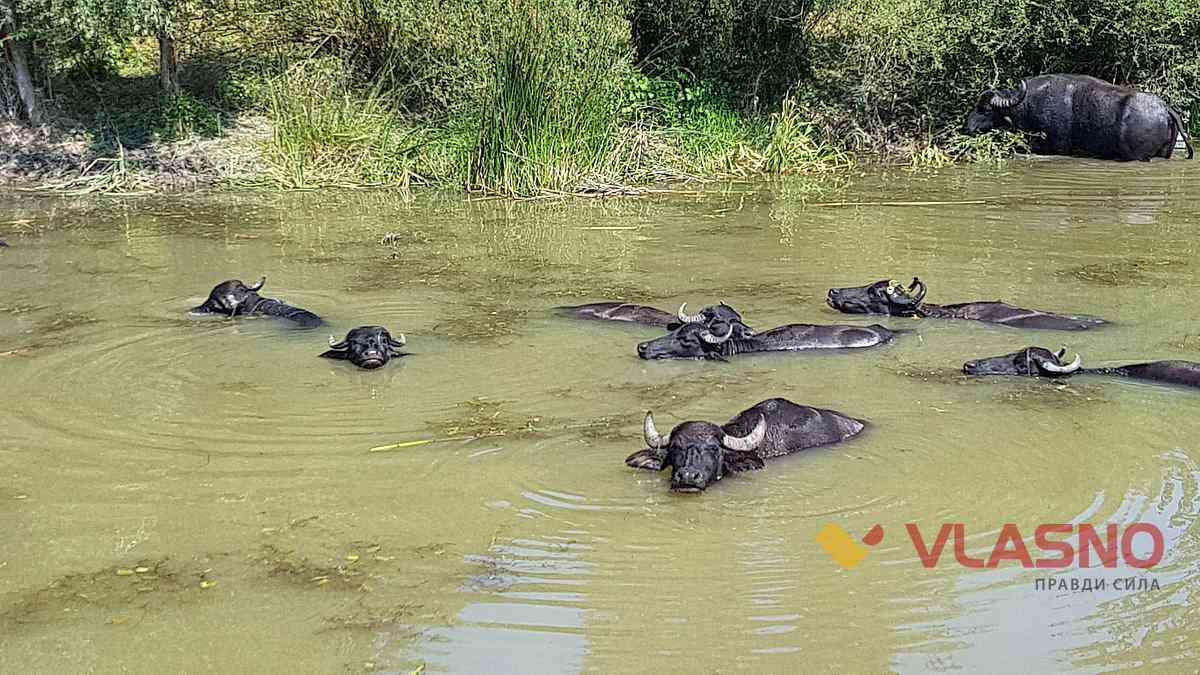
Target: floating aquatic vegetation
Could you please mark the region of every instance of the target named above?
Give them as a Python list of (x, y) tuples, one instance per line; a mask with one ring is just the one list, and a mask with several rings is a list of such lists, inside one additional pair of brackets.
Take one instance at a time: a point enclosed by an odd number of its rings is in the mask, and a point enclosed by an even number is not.
[(963, 373), (961, 368), (937, 367), (930, 367), (905, 363), (897, 363), (891, 366), (884, 366), (886, 370), (897, 376), (931, 383), (960, 385), (967, 384), (978, 384), (982, 379), (977, 376), (969, 376)]
[(506, 436), (526, 437), (542, 432), (544, 421), (540, 416), (523, 416), (511, 413), (506, 407), (512, 402), (508, 401), (480, 398), (473, 398), (456, 405), (463, 414), (428, 423), (426, 424), (434, 433), (441, 437), (472, 439)]
[(363, 631), (373, 633), (387, 630), (394, 635), (395, 630), (405, 631), (407, 637), (416, 637), (421, 631), (409, 625), (417, 621), (426, 621), (433, 617), (428, 614), (422, 615), (423, 605), (413, 602), (406, 602), (395, 606), (383, 606), (379, 607), (361, 606), (351, 612), (325, 617), (323, 621), (327, 630)]
[[(92, 609), (107, 612), (119, 612), (127, 610), (143, 610), (151, 603), (162, 600), (165, 596), (180, 599), (190, 597), (215, 583), (208, 576), (212, 570), (203, 570), (190, 573), (183, 572), (171, 565), (167, 558), (157, 560), (143, 559), (131, 564), (115, 565), (92, 572), (67, 574), (56, 579), (46, 586), (23, 594), (0, 615), (0, 624), (24, 625), (55, 622), (74, 616), (79, 610)], [(110, 623), (120, 625), (129, 619), (119, 613), (109, 619)]]
[(1187, 334), (1167, 341), (1166, 345), (1179, 349), (1191, 351), (1200, 351), (1200, 335), (1192, 334)]
[[(369, 591), (370, 569), (375, 566), (365, 561), (361, 553), (347, 553), (343, 559), (320, 564), (291, 550), (285, 550), (272, 544), (264, 544), (257, 560), (266, 570), (268, 576), (299, 588), (344, 591)], [(363, 551), (369, 556), (368, 561), (380, 562), (378, 558), (379, 548), (368, 548)]]
[(1103, 387), (1097, 385), (1058, 380), (1052, 381), (1036, 379), (1024, 383), (1018, 388), (1004, 388), (999, 393), (1000, 402), (1012, 405), (1023, 410), (1060, 410), (1067, 407), (1076, 407), (1103, 403), (1107, 403)]
[(607, 442), (627, 441), (632, 438), (638, 438), (638, 431), (642, 418), (642, 412), (628, 414), (598, 417), (569, 427), (585, 439)]
[(1157, 259), (1140, 257), (1134, 258), (1087, 264), (1063, 269), (1056, 272), (1056, 276), (1076, 279), (1089, 284), (1112, 287), (1150, 285), (1157, 283), (1153, 275), (1157, 272), (1186, 265), (1186, 261), (1171, 258)]
[(482, 342), (510, 336), (516, 334), (520, 325), (527, 318), (528, 310), (486, 297), (457, 305), (458, 311), (450, 313), (434, 327), (433, 332), (451, 339), (473, 342)]
[(636, 399), (643, 415), (646, 408), (660, 407), (667, 405), (679, 409), (689, 404), (712, 396), (716, 393), (729, 389), (736, 390), (754, 385), (771, 388), (770, 377), (776, 372), (772, 369), (758, 368), (731, 373), (712, 371), (663, 382), (648, 384), (609, 384), (608, 388)]

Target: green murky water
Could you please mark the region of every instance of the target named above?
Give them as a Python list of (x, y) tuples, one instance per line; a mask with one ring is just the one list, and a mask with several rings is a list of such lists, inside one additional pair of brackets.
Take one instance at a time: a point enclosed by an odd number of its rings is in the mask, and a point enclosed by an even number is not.
[[(956, 373), (962, 361), (1035, 344), (1079, 350), (1089, 365), (1153, 358), (1200, 359), (1200, 331), (1194, 320), (1200, 277), (1200, 161), (1137, 165), (1023, 160), (1000, 170), (957, 169), (938, 175), (867, 175), (820, 194), (790, 182), (625, 201), (534, 203), (397, 198), (386, 194), (173, 197), (130, 202), (2, 197), (0, 271), (0, 672), (409, 672), (666, 672), (1097, 671), (1128, 666), (1193, 669), (1200, 646), (1198, 392), (1079, 376), (1067, 386), (1016, 380), (967, 381)], [(640, 361), (633, 348), (656, 330), (556, 318), (553, 305), (620, 298), (668, 307), (729, 301), (757, 328), (789, 322), (872, 323), (824, 307), (825, 288), (914, 275), (928, 281), (931, 302), (997, 299), (1037, 308), (1103, 315), (1116, 325), (1086, 334), (1023, 331), (962, 322), (882, 319), (884, 325), (916, 329), (889, 346), (848, 354), (750, 356), (723, 363)], [(641, 448), (639, 416), (652, 407), (662, 428), (687, 419), (722, 420), (772, 395), (842, 411), (872, 422), (860, 439), (768, 463), (767, 471), (728, 478), (699, 497), (669, 493), (666, 476), (625, 468), (624, 455)], [(1035, 590), (1049, 570), (963, 569), (947, 553), (934, 570), (921, 566), (903, 526), (917, 522), (930, 538), (945, 521), (965, 524), (968, 552), (987, 555), (1004, 523), (1017, 523), (1030, 544), (1041, 522), (1154, 522), (1164, 533), (1166, 556), (1149, 574), (1160, 590), (1073, 592)], [(306, 333), (269, 320), (196, 320), (184, 315), (217, 281), (264, 275), (267, 293), (311, 309), (330, 327)], [(413, 355), (373, 373), (316, 357), (329, 335), (369, 322), (406, 332)], [(814, 540), (828, 522), (858, 537), (878, 523), (886, 534), (859, 567), (843, 571)], [(816, 202), (894, 200), (984, 203), (829, 208)], [(1057, 571), (1059, 577), (1113, 580), (1146, 573), (1124, 568)], [(442, 441), (372, 453), (372, 447), (421, 439)]]

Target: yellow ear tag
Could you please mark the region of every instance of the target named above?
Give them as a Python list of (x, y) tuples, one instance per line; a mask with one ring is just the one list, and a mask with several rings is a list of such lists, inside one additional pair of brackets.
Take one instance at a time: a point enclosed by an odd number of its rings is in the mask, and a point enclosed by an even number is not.
[(915, 320), (919, 320), (922, 318), (914, 313), (912, 316), (911, 314), (911, 319), (915, 321)]

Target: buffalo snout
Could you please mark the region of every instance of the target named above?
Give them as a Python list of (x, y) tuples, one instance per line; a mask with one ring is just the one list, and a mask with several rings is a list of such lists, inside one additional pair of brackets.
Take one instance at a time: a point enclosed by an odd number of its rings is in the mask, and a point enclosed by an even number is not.
[(694, 493), (703, 491), (707, 485), (707, 479), (703, 472), (698, 469), (685, 467), (677, 470), (674, 474), (672, 480), (672, 490), (679, 492)]

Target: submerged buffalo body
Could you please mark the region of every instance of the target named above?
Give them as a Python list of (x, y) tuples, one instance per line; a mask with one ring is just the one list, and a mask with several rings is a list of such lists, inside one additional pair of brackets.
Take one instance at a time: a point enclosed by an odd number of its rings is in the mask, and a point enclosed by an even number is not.
[(556, 307), (554, 311), (563, 316), (586, 319), (625, 322), (658, 327), (665, 327), (675, 321), (675, 315), (657, 308), (643, 305), (613, 302), (601, 302), (581, 305)]
[(702, 421), (690, 421), (677, 425), (666, 438), (659, 434), (650, 411), (646, 415), (643, 428), (645, 441), (649, 447), (632, 454), (624, 461), (631, 467), (656, 471), (672, 466), (671, 489), (682, 492), (700, 492), (727, 474), (763, 468), (763, 460), (814, 447), (836, 443), (856, 435), (864, 429), (866, 423), (835, 411), (799, 405), (781, 397), (761, 402), (742, 412), (722, 426)]
[(674, 315), (658, 308), (641, 305), (624, 303), (606, 302), (574, 306), (559, 307), (555, 309), (560, 315), (578, 318), (635, 323), (649, 326), (664, 327), (672, 331), (687, 323), (720, 324), (733, 325), (736, 337), (747, 337), (753, 335), (754, 331), (746, 325), (740, 313), (732, 307), (724, 303), (705, 307), (698, 314), (690, 314), (686, 312), (687, 303), (682, 304)]
[(247, 286), (240, 280), (228, 280), (215, 286), (204, 303), (192, 309), (190, 313), (199, 315), (220, 314), (232, 317), (237, 316), (260, 315), (284, 318), (297, 323), (303, 327), (310, 328), (320, 326), (322, 322), (321, 318), (309, 311), (292, 306), (275, 299), (262, 297), (257, 293), (265, 284), (266, 278), (262, 277), (254, 286)]
[(826, 300), (831, 307), (844, 313), (857, 314), (875, 314), (973, 320), (1019, 328), (1055, 330), (1084, 330), (1107, 324), (1105, 319), (1087, 315), (1054, 313), (1017, 307), (998, 301), (975, 302), (941, 305), (923, 302), (928, 288), (916, 277), (907, 288), (895, 281), (883, 280), (862, 287), (830, 288)]
[(701, 359), (721, 359), (739, 354), (824, 349), (855, 349), (873, 347), (890, 342), (899, 331), (890, 330), (878, 324), (866, 326), (838, 325), (790, 324), (739, 338), (731, 325), (718, 322), (713, 324), (687, 323), (669, 334), (656, 339), (640, 343), (637, 347), (639, 357), (646, 359), (690, 358)]
[(1060, 377), (1077, 374), (1109, 375), (1154, 382), (1194, 387), (1200, 387), (1200, 363), (1176, 360), (1170, 360), (1097, 368), (1082, 368), (1082, 358), (1078, 354), (1069, 362), (1065, 362), (1065, 350), (1055, 352), (1039, 347), (1029, 347), (1010, 354), (970, 361), (963, 365), (963, 372), (970, 375), (1010, 375)]
[(398, 358), (408, 354), (399, 350), (407, 343), (403, 333), (398, 333), (398, 338), (394, 338), (386, 328), (379, 326), (362, 326), (350, 330), (342, 341), (338, 342), (334, 338), (330, 338), (330, 349), (319, 355), (325, 358), (348, 360), (356, 366), (366, 369), (375, 369), (386, 365), (391, 358)]
[(981, 94), (963, 129), (965, 133), (981, 133), (998, 128), (1032, 133), (1031, 148), (1037, 154), (1066, 155), (1128, 161), (1172, 156), (1177, 136), (1183, 135), (1189, 160), (1194, 156), (1193, 146), (1179, 115), (1158, 97), (1083, 75), (1052, 74), (1024, 79), (1017, 88), (1000, 91), (991, 88)]

